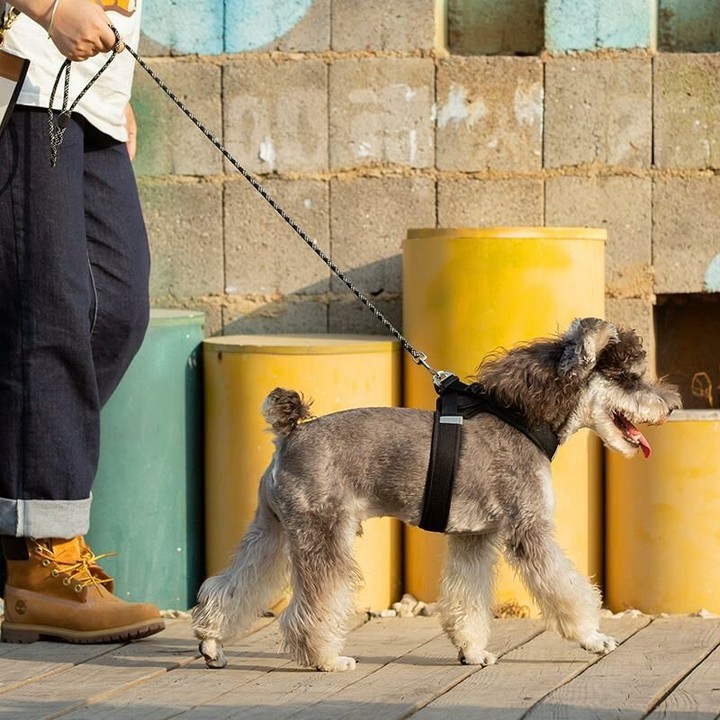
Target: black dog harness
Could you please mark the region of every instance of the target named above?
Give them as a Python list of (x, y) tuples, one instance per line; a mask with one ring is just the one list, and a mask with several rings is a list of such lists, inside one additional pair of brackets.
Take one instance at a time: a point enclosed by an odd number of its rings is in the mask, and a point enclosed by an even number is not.
[(438, 397), (434, 419), (430, 457), (424, 495), (422, 512), (419, 528), (434, 532), (445, 533), (449, 516), (455, 473), (460, 446), (461, 431), (463, 420), (484, 412), (494, 415), (522, 433), (541, 449), (548, 459), (552, 460), (559, 444), (558, 438), (547, 423), (531, 427), (521, 412), (516, 409), (502, 406), (489, 397), (487, 393), (477, 386), (471, 387), (459, 380), (455, 375), (450, 374), (435, 384)]

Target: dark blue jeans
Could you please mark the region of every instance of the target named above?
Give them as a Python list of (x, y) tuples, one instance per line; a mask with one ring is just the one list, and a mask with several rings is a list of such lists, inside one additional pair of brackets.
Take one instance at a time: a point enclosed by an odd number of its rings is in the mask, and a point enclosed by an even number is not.
[(66, 131), (56, 167), (51, 169), (46, 110), (18, 106), (0, 140), (0, 535), (43, 537), (71, 537), (88, 531), (91, 491), (98, 460), (100, 410), (119, 382), (142, 341), (148, 322), (149, 250), (134, 176), (125, 145), (102, 134), (76, 114)]

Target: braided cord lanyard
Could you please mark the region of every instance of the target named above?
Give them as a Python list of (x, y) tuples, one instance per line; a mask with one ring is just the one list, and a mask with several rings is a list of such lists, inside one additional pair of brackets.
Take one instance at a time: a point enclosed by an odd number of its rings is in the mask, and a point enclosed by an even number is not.
[[(356, 297), (383, 325), (401, 344), (410, 355), (415, 363), (422, 366), (432, 374), (434, 383), (438, 385), (451, 374), (444, 371), (437, 371), (428, 364), (426, 354), (416, 349), (372, 302), (356, 287), (347, 274), (342, 271), (317, 244), (274, 199), (266, 190), (231, 154), (226, 148), (147, 64), (130, 45), (124, 44), (125, 48), (155, 82), (261, 196), (266, 202), (332, 271)], [(57, 152), (72, 111), (82, 97), (115, 58), (121, 41), (117, 30), (111, 26), (117, 40), (116, 44), (109, 59), (90, 81), (71, 105), (67, 107), (69, 88), (70, 61), (66, 60), (57, 76), (51, 97), (49, 112), (50, 121), (51, 163), (53, 167), (57, 161)], [(63, 72), (65, 72), (65, 91), (62, 109), (55, 124), (51, 107), (56, 90)]]

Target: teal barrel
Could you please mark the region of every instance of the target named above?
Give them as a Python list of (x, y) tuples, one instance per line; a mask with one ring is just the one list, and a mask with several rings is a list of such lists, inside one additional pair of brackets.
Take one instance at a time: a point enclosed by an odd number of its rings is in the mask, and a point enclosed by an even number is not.
[(118, 551), (118, 556), (102, 559), (101, 564), (115, 579), (115, 593), (125, 600), (153, 602), (162, 609), (185, 610), (193, 606), (203, 571), (202, 392), (201, 344), (204, 336), (204, 313), (179, 310), (152, 310), (149, 327), (142, 346), (117, 389), (102, 411), (99, 471), (94, 486), (88, 542), (95, 553)]

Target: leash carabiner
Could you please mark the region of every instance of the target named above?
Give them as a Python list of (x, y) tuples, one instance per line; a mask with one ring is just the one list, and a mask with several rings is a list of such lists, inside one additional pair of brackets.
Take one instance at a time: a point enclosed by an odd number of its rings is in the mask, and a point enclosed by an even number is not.
[(411, 352), (411, 355), (415, 364), (420, 365), (431, 373), (433, 383), (436, 389), (441, 389), (446, 380), (453, 377), (457, 377), (453, 373), (443, 370), (435, 370), (427, 361), (427, 356), (424, 352), (415, 351), (415, 353)]

